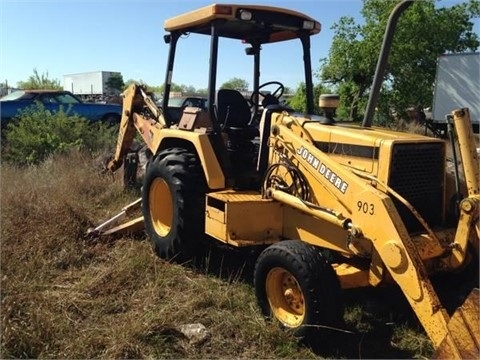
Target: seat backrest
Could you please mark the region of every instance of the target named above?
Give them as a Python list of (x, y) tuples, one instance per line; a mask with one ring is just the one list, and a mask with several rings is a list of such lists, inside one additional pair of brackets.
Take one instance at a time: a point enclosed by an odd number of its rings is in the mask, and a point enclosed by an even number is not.
[(247, 101), (239, 91), (230, 89), (220, 89), (217, 93), (217, 100), (216, 104), (217, 110), (217, 118), (222, 127), (241, 127), (239, 128), (247, 127), (251, 118), (250, 108)]

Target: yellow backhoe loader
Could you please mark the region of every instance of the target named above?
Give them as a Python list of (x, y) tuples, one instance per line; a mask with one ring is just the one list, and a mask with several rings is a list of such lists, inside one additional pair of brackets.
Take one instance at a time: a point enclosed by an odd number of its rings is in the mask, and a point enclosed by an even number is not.
[[(107, 167), (114, 172), (123, 165), (129, 168), (137, 162), (129, 150), (137, 132), (143, 139), (149, 156), (140, 199), (94, 230), (99, 235), (144, 229), (160, 258), (184, 261), (194, 256), (206, 235), (232, 247), (263, 247), (254, 268), (254, 288), (263, 314), (275, 319), (301, 336), (311, 336), (319, 326), (335, 324), (342, 315), (342, 289), (398, 284), (437, 350), (436, 356), (443, 358), (479, 358), (479, 291), (475, 288), (452, 316), (443, 304), (432, 282), (434, 274), (450, 272), (460, 274), (467, 264), (478, 259), (480, 230), (479, 221), (479, 167), (468, 109), (458, 109), (448, 115), (454, 148), (454, 170), (451, 174), (446, 167), (446, 141), (435, 138), (371, 127), (372, 120), (397, 20), (413, 1), (405, 0), (396, 6), (389, 19), (364, 119), (361, 126), (334, 120), (339, 96), (329, 94), (320, 97), (321, 112), (315, 113), (310, 52), (310, 37), (320, 32), (320, 23), (306, 15), (282, 8), (250, 5), (215, 4), (168, 19), (164, 24), (169, 51), (162, 107), (157, 107), (142, 86), (133, 84), (124, 93), (123, 110), (116, 152)], [(209, 37), (208, 109), (188, 107), (175, 112), (168, 106), (177, 45), (186, 34)], [(304, 114), (295, 112), (281, 101), (285, 86), (278, 80), (260, 84), (260, 60), (263, 47), (296, 40), (301, 45), (307, 110)], [(248, 100), (239, 91), (217, 88), (219, 38), (235, 39), (246, 44), (246, 54), (253, 57), (253, 92)], [(126, 215), (135, 207), (141, 207), (142, 217), (118, 224), (117, 219)], [(335, 255), (327, 260), (325, 251)]]

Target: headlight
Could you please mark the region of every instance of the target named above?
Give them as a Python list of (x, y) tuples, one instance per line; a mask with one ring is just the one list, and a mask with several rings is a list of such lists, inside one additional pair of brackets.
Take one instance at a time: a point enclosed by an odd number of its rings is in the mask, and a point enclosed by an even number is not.
[(313, 30), (315, 26), (315, 22), (313, 21), (303, 21), (303, 29), (308, 30)]
[(252, 18), (252, 13), (250, 11), (244, 10), (240, 10), (240, 19), (246, 21), (250, 21)]

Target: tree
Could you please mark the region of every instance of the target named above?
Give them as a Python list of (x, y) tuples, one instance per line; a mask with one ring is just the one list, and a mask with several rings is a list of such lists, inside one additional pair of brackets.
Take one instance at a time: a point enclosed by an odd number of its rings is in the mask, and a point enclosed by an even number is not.
[(125, 81), (124, 84), (123, 90), (127, 90), (125, 89), (128, 88), (131, 84), (136, 83), (138, 83), (136, 84), (143, 82), (140, 80), (141, 81), (137, 81), (133, 79), (129, 79)]
[(208, 92), (208, 89), (206, 88), (198, 88), (200, 89), (196, 89), (196, 94), (200, 95), (207, 96)]
[(182, 94), (187, 95), (191, 95), (196, 94), (196, 90), (194, 86), (190, 85), (184, 85), (182, 84), (181, 86), (182, 90)]
[(162, 93), (163, 93), (163, 86), (155, 86), (147, 85), (147, 89), (149, 92)]
[[(181, 85), (174, 83), (172, 83), (170, 89), (171, 92), (178, 92), (184, 94), (194, 94), (197, 92), (196, 91), (195, 87), (182, 84)], [(162, 93), (164, 92), (165, 84), (161, 84), (163, 85), (152, 87), (148, 86), (149, 89), (154, 91), (157, 92)]]
[(58, 90), (62, 89), (59, 79), (49, 79), (48, 72), (39, 74), (35, 67), (33, 70), (33, 75), (30, 76), (27, 81), (21, 81), (17, 83), (17, 87), (21, 89), (49, 89)]
[(148, 85), (145, 81), (141, 79), (137, 80), (131, 79), (129, 79), (124, 82), (123, 90), (124, 90), (129, 86), (134, 83), (140, 85), (144, 86), (148, 88), (153, 88), (152, 86)]
[(121, 92), (123, 89), (125, 85), (122, 74), (120, 73), (111, 73), (110, 77), (107, 80), (105, 84), (110, 91), (117, 92)]
[(248, 91), (249, 83), (245, 80), (238, 78), (235, 77), (227, 81), (220, 86), (220, 89), (230, 89), (240, 91)]
[(293, 91), (290, 87), (286, 86), (284, 88), (284, 93), (285, 95), (289, 95), (293, 93)]
[[(294, 110), (302, 113), (306, 113), (307, 109), (306, 108), (306, 87), (304, 82), (301, 82), (298, 86), (294, 94), (288, 101), (288, 105), (294, 109)], [(314, 96), (315, 108), (316, 112), (319, 112), (318, 101), (321, 94), (330, 93), (331, 91), (321, 84), (314, 85)]]
[[(477, 0), (472, 0), (446, 8), (435, 8), (435, 0), (417, 1), (403, 14), (398, 23), (385, 75), (384, 90), (380, 96), (378, 107), (386, 110), (394, 108), (399, 112), (409, 106), (424, 107), (430, 105), (436, 69), (436, 62), (438, 55), (443, 53), (473, 51), (479, 47), (479, 37), (473, 30), (472, 19), (480, 15), (480, 6)], [(319, 77), (324, 81), (335, 85), (338, 89), (344, 109), (350, 119), (359, 119), (362, 115), (360, 109), (365, 104), (372, 81), (388, 17), (398, 1), (364, 0), (362, 12), (365, 21), (363, 25), (356, 24), (352, 17), (342, 17), (333, 27), (335, 33), (328, 58), (321, 60)]]

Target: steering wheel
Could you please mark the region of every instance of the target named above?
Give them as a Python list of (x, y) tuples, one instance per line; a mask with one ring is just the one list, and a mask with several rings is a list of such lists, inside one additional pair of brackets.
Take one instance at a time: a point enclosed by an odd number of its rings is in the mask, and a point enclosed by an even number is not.
[[(254, 99), (257, 95), (261, 95), (264, 99), (262, 100), (262, 104), (264, 107), (268, 105), (275, 104), (280, 104), (280, 99), (284, 92), (285, 88), (283, 84), (277, 81), (271, 81), (261, 84), (257, 89), (252, 92), (250, 99), (250, 103), (254, 104)], [(266, 93), (260, 92), (262, 88), (269, 86), (270, 85), (277, 85), (277, 88), (271, 93)]]

